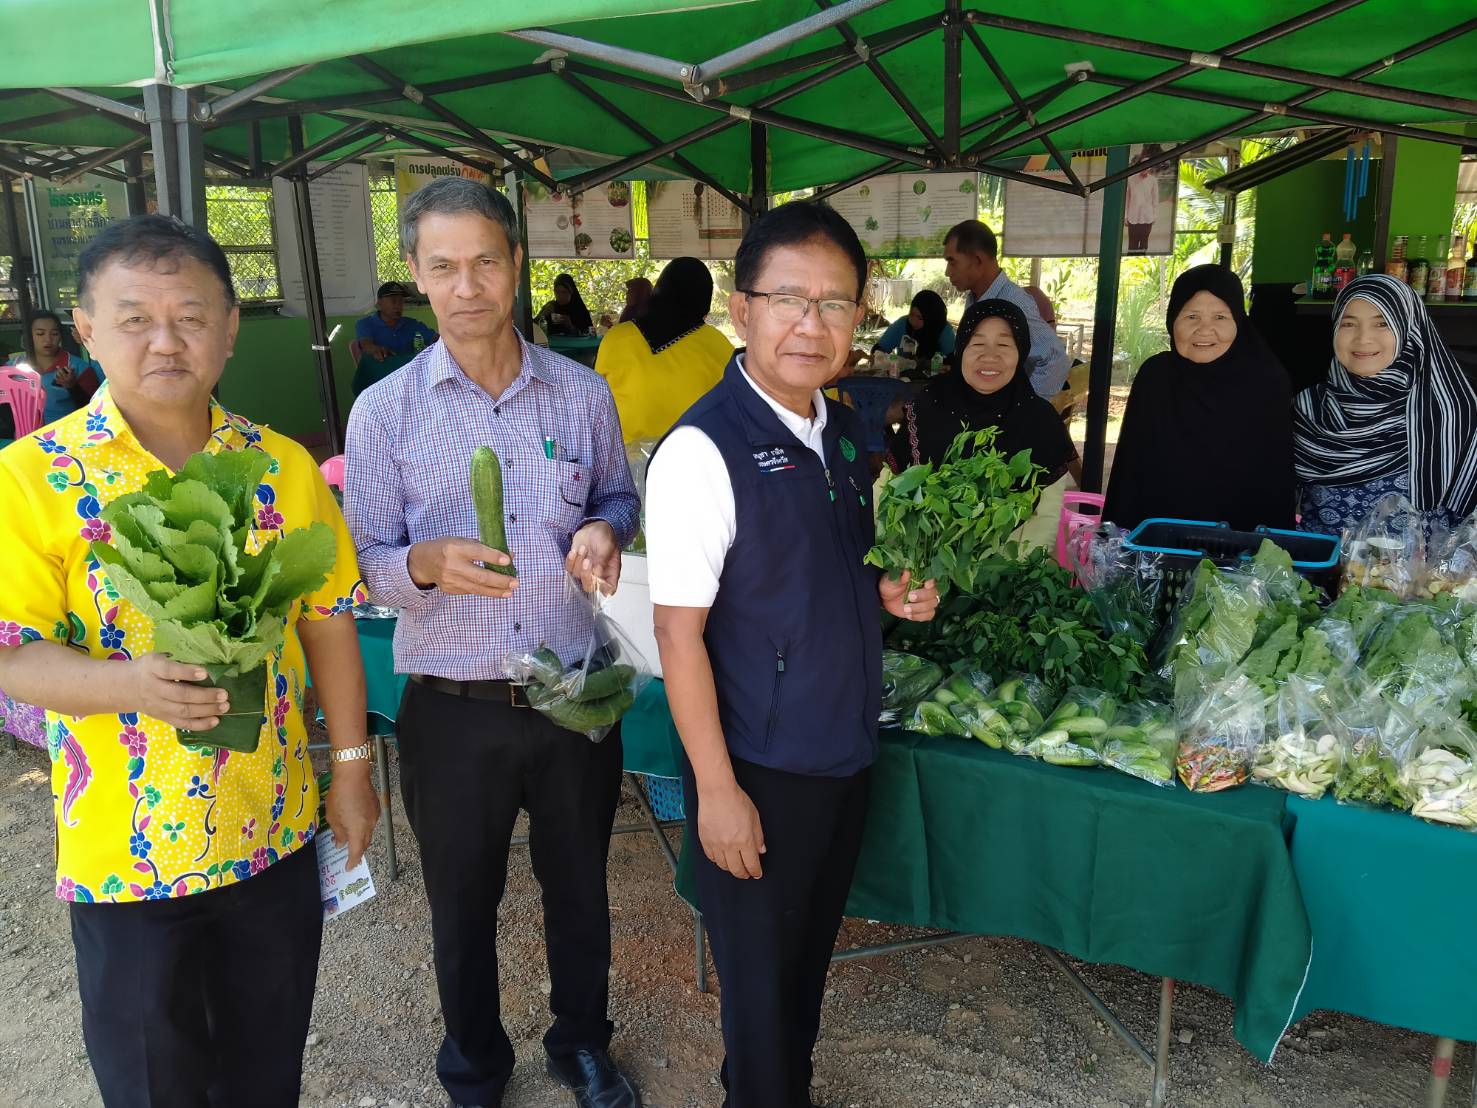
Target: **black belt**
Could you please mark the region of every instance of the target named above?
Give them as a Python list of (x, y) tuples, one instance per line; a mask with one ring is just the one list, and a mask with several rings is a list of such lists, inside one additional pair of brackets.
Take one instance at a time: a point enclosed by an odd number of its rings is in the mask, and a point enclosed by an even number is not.
[(531, 707), (527, 695), (527, 685), (503, 680), (484, 680), (462, 681), (447, 679), (432, 675), (412, 674), (408, 680), (435, 691), (471, 699), (495, 702), (521, 708)]

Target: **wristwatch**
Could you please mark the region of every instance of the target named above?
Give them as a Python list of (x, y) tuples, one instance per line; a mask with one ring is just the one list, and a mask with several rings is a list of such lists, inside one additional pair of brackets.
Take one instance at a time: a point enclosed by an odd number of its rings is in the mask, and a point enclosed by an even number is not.
[(367, 741), (359, 746), (345, 749), (332, 749), (329, 753), (330, 760), (337, 763), (341, 762), (366, 761), (372, 760), (372, 745)]

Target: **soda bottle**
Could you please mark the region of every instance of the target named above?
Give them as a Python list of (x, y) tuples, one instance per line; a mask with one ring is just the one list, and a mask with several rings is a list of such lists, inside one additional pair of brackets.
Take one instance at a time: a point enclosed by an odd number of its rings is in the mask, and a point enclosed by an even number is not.
[(1356, 272), (1358, 276), (1363, 276), (1372, 272), (1374, 264), (1372, 250), (1366, 249), (1359, 254), (1356, 266)]
[(1448, 302), (1459, 301), (1462, 297), (1462, 292), (1465, 281), (1466, 265), (1465, 236), (1458, 234), (1453, 237), (1450, 254), (1446, 262), (1445, 285), (1443, 299)]
[(1319, 243), (1315, 246), (1315, 261), (1309, 289), (1310, 296), (1317, 298), (1327, 298), (1331, 296), (1333, 289), (1334, 266), (1336, 259), (1335, 251), (1330, 232), (1324, 232)]
[(1467, 262), (1467, 267), (1465, 273), (1462, 298), (1464, 303), (1477, 304), (1477, 235), (1474, 235), (1474, 241), (1472, 253)]
[(1440, 235), (1435, 250), (1430, 256), (1428, 266), (1428, 281), (1424, 299), (1430, 302), (1440, 302), (1444, 300), (1448, 236)]
[(1335, 294), (1341, 291), (1355, 276), (1355, 260), (1357, 253), (1357, 247), (1350, 234), (1346, 232), (1335, 250), (1335, 266), (1332, 287)]
[(1385, 273), (1403, 281), (1407, 279), (1408, 267), (1407, 256), (1408, 236), (1397, 236), (1394, 240), (1390, 257), (1386, 260)]
[(1427, 287), (1429, 272), (1429, 265), (1426, 255), (1427, 236), (1421, 235), (1418, 241), (1418, 246), (1414, 255), (1407, 260), (1407, 282), (1419, 298), (1424, 298)]

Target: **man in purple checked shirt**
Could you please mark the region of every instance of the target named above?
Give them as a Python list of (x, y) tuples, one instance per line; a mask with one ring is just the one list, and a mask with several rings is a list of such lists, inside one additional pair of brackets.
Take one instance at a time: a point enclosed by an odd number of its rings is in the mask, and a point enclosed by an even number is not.
[[(548, 645), (568, 664), (583, 657), (592, 623), (587, 606), (566, 599), (565, 576), (574, 573), (586, 588), (618, 583), (622, 549), (638, 530), (639, 506), (610, 389), (593, 371), (522, 340), (511, 316), (522, 258), (514, 212), (502, 194), (471, 179), (443, 178), (416, 192), (404, 206), (401, 233), (409, 267), (436, 314), (440, 339), (395, 374), (361, 394), (349, 419), (344, 504), (366, 583), (376, 601), (402, 609), (394, 641), (396, 671), (411, 675), (398, 715), (403, 800), (419, 845), (431, 912), (437, 981), (446, 1029), (436, 1065), (453, 1105), (499, 1106), (515, 1057), (500, 1019), (496, 935), (511, 833), (519, 808), (529, 811), (531, 861), (542, 890), (554, 1023), (544, 1039), (550, 1075), (571, 1089), (580, 1108), (640, 1108), (640, 1095), (607, 1055), (612, 1027), (607, 1017), (610, 939), (606, 876), (608, 842), (620, 788), (622, 753), (618, 729), (599, 744), (557, 726), (529, 707), (523, 688), (506, 680), (504, 657)], [(469, 458), (479, 445), (493, 446), (503, 466), (505, 527), (517, 578), (482, 569), (481, 562), (508, 565), (509, 553), (483, 547), (469, 488)]]

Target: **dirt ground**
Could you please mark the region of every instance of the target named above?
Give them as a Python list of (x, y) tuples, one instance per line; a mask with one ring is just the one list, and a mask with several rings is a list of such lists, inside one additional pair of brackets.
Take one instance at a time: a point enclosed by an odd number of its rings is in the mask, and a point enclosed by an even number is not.
[[(1008, 939), (975, 938), (951, 945), (838, 964), (832, 971), (816, 1062), (815, 1101), (826, 1108), (1132, 1108), (1146, 1103), (1150, 1075), (1035, 946)], [(397, 799), (394, 807), (402, 875), (389, 883), (384, 835), (378, 834), (370, 857), (380, 895), (327, 926), (301, 1104), (314, 1108), (429, 1108), (446, 1103), (433, 1072), (441, 1026), (432, 973), (429, 925), (415, 844)], [(66, 910), (53, 896), (51, 815), (46, 754), (26, 747), (0, 755), (0, 1027), (0, 1107), (9, 1108), (101, 1108), (83, 1046)], [(721, 1059), (717, 994), (695, 991), (691, 916), (672, 891), (669, 871), (652, 836), (642, 833), (613, 839), (609, 872), (614, 960), (611, 977), (614, 1052), (642, 1087), (647, 1108), (715, 1108), (722, 1100), (714, 1075)], [(1257, 1063), (1233, 1041), (1229, 1002), (1207, 990), (1185, 985), (1178, 995), (1170, 1091), (1174, 1108), (1392, 1108), (1422, 1104), (1431, 1038), (1321, 1012), (1296, 1025), (1271, 1068)], [(548, 1021), (540, 903), (525, 851), (514, 850), (501, 920), (504, 1017), (520, 1063), (504, 1103), (509, 1108), (540, 1108), (574, 1103), (543, 1074), (540, 1040)], [(1158, 981), (1121, 967), (1077, 966), (1085, 978), (1144, 1041), (1153, 1035)], [(848, 919), (839, 945), (853, 946), (906, 937), (916, 933)], [(1464, 1105), (1472, 1082), (1470, 1046), (1459, 1049), (1449, 1106)], [(628, 787), (617, 824), (640, 820)]]

